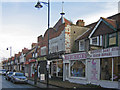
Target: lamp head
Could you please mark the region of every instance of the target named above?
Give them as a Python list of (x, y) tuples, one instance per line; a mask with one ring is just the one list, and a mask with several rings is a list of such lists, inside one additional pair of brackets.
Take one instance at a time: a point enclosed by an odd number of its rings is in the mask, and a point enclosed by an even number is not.
[(34, 6), (37, 8), (42, 8), (43, 7), (39, 1), (38, 1), (36, 5)]

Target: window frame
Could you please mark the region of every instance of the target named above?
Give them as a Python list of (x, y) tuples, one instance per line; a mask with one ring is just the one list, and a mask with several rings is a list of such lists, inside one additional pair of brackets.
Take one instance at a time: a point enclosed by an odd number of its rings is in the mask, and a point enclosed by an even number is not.
[[(107, 41), (108, 39), (107, 43), (108, 45), (106, 46), (110, 47), (114, 46), (118, 46), (118, 32), (114, 32), (114, 33), (107, 34), (107, 39), (108, 37)], [(109, 36), (113, 34), (115, 34), (116, 39), (116, 43), (111, 45), (110, 44), (110, 37)]]
[[(79, 51), (84, 51), (85, 49), (85, 40), (80, 40), (79, 43)], [(83, 44), (82, 49), (81, 46), (81, 41)]]

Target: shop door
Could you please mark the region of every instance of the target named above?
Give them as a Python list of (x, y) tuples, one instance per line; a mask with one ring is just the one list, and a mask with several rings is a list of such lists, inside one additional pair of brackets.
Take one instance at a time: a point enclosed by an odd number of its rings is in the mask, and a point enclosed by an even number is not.
[(65, 64), (65, 69), (66, 75), (65, 73), (66, 77), (66, 80), (68, 80), (69, 76), (69, 64), (67, 64), (69, 63)]

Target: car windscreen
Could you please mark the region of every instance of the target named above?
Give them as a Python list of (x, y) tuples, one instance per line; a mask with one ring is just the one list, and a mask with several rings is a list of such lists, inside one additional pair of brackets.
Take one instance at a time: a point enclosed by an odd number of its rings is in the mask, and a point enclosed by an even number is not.
[(13, 72), (9, 72), (10, 75), (14, 73)]
[(24, 74), (22, 73), (15, 73), (15, 76), (24, 76)]
[(6, 70), (2, 70), (2, 72), (6, 72)]

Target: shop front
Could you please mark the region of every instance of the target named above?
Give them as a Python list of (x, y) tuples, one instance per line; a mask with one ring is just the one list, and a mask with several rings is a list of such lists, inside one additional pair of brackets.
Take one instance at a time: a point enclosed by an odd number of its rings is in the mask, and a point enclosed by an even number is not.
[[(91, 56), (91, 58), (90, 56), (91, 60), (98, 61), (99, 61), (99, 62), (96, 68), (98, 68), (99, 72), (98, 76), (97, 74), (98, 79), (95, 84), (98, 84), (103, 87), (112, 88), (118, 88), (118, 81), (120, 78), (120, 55), (119, 51), (120, 53), (120, 48), (118, 47), (113, 47), (109, 48), (97, 50), (94, 50), (90, 52)], [(92, 83), (92, 80), (89, 81)]]
[(51, 77), (56, 78), (54, 77), (62, 78), (63, 76), (63, 60), (61, 59), (53, 59), (55, 60), (51, 60), (50, 68), (51, 67), (50, 69), (51, 73), (50, 72), (51, 76)]
[(68, 80), (68, 81), (77, 83), (78, 82), (83, 84), (84, 83), (88, 83), (86, 82), (87, 78), (87, 62), (86, 58), (87, 60), (86, 52), (83, 52), (79, 53), (67, 54), (63, 56), (64, 60), (63, 58), (63, 81)]
[(25, 76), (30, 77), (29, 72), (30, 74), (30, 65), (29, 61), (25, 61), (24, 64), (25, 68), (24, 69)]
[(46, 72), (46, 68), (47, 60), (46, 56), (40, 56), (42, 57), (38, 57), (37, 60), (38, 64), (37, 67), (38, 73), (38, 77), (40, 81), (45, 81), (46, 79), (45, 80)]
[(50, 64), (49, 69), (49, 76), (52, 78), (58, 78), (63, 79), (63, 60), (62, 55), (65, 53), (61, 51), (62, 52), (58, 52), (50, 54), (48, 59), (49, 59)]
[(100, 85), (101, 87), (112, 88), (118, 88), (118, 81), (120, 78), (120, 48), (118, 47), (113, 47), (109, 48), (96, 50), (93, 50), (89, 52), (89, 56), (84, 52), (69, 54), (63, 55), (63, 81), (67, 80), (71, 82), (82, 84), (91, 84)]
[(30, 77), (32, 77), (33, 79), (34, 75), (36, 66), (36, 59), (30, 59), (29, 62), (30, 67), (29, 68), (30, 71), (29, 72)]

